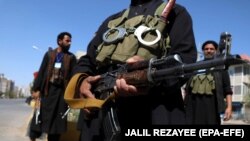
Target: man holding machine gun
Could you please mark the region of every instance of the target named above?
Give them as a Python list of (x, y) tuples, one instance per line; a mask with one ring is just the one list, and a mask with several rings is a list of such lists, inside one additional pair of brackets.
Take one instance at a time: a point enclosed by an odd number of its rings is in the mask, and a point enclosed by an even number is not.
[[(170, 0), (166, 3), (161, 0), (132, 0), (129, 8), (113, 15), (107, 18), (98, 29), (95, 36), (88, 46), (87, 54), (80, 59), (74, 73), (85, 73), (82, 77), (77, 80), (77, 89), (80, 93), (79, 97), (86, 99), (99, 99), (103, 97), (103, 93), (97, 94), (92, 91), (95, 87), (96, 83), (101, 79), (100, 75), (109, 72), (116, 70), (122, 64), (128, 63), (129, 64), (134, 63), (140, 60), (149, 60), (152, 58), (160, 58), (178, 54), (185, 64), (196, 62), (197, 53), (194, 36), (191, 17), (185, 8), (181, 5), (175, 4), (175, 0)], [(125, 78), (116, 79), (112, 93), (115, 93), (115, 97), (112, 101), (117, 118), (121, 129), (132, 126), (137, 127), (141, 125), (157, 125), (186, 124), (184, 108), (184, 104), (181, 93), (181, 87), (186, 81), (186, 79), (180, 78), (176, 78), (162, 81), (149, 87), (139, 87), (135, 85), (128, 84)], [(103, 132), (104, 128), (102, 122), (104, 122), (103, 117), (100, 111), (85, 105), (79, 118), (79, 124), (81, 132), (81, 141), (104, 140), (108, 140)]]
[[(210, 71), (200, 74), (195, 75), (192, 77), (187, 85), (187, 98), (186, 96), (187, 104), (187, 113), (190, 124), (207, 125), (220, 125), (221, 121), (220, 116), (221, 113), (224, 113), (224, 117), (223, 120), (228, 121), (232, 116), (232, 91), (231, 87), (229, 74), (228, 74), (227, 70), (220, 69), (222, 70), (212, 72)], [(209, 40), (204, 42), (202, 46), (202, 50), (204, 55), (204, 60), (211, 60), (215, 58), (219, 51), (218, 45), (214, 40)], [(225, 97), (225, 102), (224, 100)], [(226, 100), (226, 105), (225, 103)]]

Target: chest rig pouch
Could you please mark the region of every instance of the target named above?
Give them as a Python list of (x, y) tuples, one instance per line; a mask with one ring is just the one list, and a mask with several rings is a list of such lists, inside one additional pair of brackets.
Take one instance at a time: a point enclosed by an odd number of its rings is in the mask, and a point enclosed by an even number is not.
[(166, 3), (161, 4), (155, 12), (155, 16), (148, 15), (148, 16), (141, 15), (128, 19), (127, 18), (129, 11), (129, 9), (125, 11), (122, 17), (113, 20), (108, 23), (109, 30), (106, 31), (103, 35), (103, 43), (98, 46), (96, 59), (99, 66), (110, 64), (114, 64), (123, 63), (129, 58), (135, 55), (137, 55), (147, 60), (154, 58), (159, 58), (167, 53), (168, 48), (170, 48), (169, 43), (169, 36), (165, 35), (161, 35), (166, 26), (166, 22), (165, 22), (160, 19), (160, 15), (162, 11), (166, 5)]
[(200, 94), (213, 95), (213, 92), (211, 91), (215, 90), (215, 81), (213, 75), (209, 74), (200, 74), (202, 75), (197, 75), (193, 77), (190, 85), (192, 89), (192, 93), (195, 94)]

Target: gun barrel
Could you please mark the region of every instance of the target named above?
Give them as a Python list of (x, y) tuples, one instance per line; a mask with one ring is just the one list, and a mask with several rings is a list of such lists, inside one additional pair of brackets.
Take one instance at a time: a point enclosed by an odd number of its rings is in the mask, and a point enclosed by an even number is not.
[(240, 59), (238, 55), (234, 55), (233, 57), (232, 55), (225, 58), (225, 57), (216, 58), (211, 60), (203, 61), (198, 62), (189, 64), (183, 64), (169, 68), (159, 70), (155, 70), (150, 73), (150, 74), (154, 81), (159, 81), (167, 78), (171, 76), (179, 76), (195, 72), (198, 72), (198, 70), (205, 69), (209, 69), (221, 66), (227, 66), (223, 68), (226, 68), (231, 65), (240, 64), (244, 63), (244, 61)]

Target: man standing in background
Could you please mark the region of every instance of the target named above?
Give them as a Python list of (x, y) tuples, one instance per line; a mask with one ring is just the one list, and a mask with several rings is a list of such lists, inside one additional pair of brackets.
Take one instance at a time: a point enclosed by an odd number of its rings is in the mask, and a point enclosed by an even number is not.
[[(65, 116), (65, 111), (66, 113), (68, 107), (63, 98), (65, 89), (70, 78), (72, 70), (76, 63), (76, 57), (69, 51), (71, 43), (71, 39), (72, 37), (70, 33), (66, 32), (63, 32), (58, 35), (57, 40), (58, 47), (45, 53), (45, 54), (40, 67), (37, 78), (36, 78), (33, 86), (33, 90), (36, 96), (40, 97), (41, 101), (39, 121), (38, 124), (35, 118), (32, 119), (31, 129), (37, 130), (48, 134), (48, 141), (60, 141), (60, 135), (67, 130), (67, 116)], [(40, 126), (37, 129), (37, 124)]]

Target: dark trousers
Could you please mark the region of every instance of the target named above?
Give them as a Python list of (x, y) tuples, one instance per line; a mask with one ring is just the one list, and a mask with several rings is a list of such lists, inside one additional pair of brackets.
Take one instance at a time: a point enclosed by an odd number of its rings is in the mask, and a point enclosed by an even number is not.
[(60, 134), (48, 134), (48, 138), (47, 136), (48, 141), (60, 141)]

